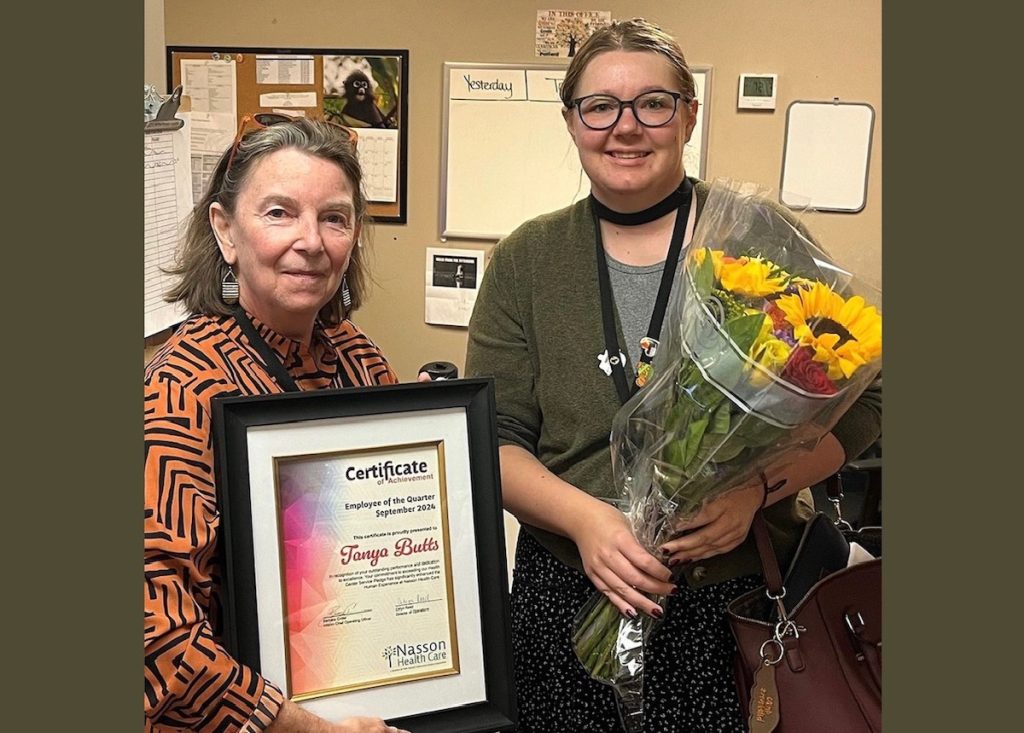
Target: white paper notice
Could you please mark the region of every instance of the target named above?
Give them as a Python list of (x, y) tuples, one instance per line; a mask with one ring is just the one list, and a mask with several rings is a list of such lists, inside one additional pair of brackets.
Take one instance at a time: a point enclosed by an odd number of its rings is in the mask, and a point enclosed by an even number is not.
[[(256, 56), (256, 79), (258, 84), (284, 84), (311, 85), (314, 81), (314, 57), (310, 55), (276, 55), (274, 56)], [(260, 106), (272, 106), (264, 104)]]
[(468, 326), (484, 270), (484, 251), (472, 250), (428, 247), (426, 251), (425, 290), (425, 323), (441, 325)]
[(192, 99), (192, 152), (220, 154), (232, 143), (237, 129), (236, 78), (236, 62), (220, 60), (182, 60), (181, 65), (183, 92)]
[(199, 200), (205, 191), (219, 157), (232, 143), (237, 130), (236, 75), (236, 62), (232, 60), (182, 60), (181, 65), (183, 93), (191, 97), (191, 140), (192, 200)]
[(261, 107), (307, 107), (311, 108), (317, 106), (317, 96), (315, 92), (278, 92), (274, 93), (268, 93), (259, 95), (259, 103)]
[(196, 152), (193, 150), (191, 157), (192, 195), (194, 201), (201, 200), (213, 175), (216, 165), (220, 158), (220, 154)]
[(363, 184), (369, 201), (393, 203), (397, 201), (399, 130), (360, 128), (356, 130), (358, 137), (357, 152), (363, 173)]
[(192, 208), (192, 198), (190, 185), (189, 124), (178, 131), (144, 134), (144, 212), (145, 227), (144, 246), (144, 336), (149, 336), (184, 320), (186, 313), (179, 305), (163, 302), (163, 295), (173, 282), (161, 269), (173, 264), (181, 226)]

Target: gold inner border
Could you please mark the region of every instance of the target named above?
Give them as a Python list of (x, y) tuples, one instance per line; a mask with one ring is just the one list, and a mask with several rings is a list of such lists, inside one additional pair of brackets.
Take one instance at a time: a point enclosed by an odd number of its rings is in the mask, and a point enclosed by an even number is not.
[[(459, 674), (461, 670), (458, 644), (457, 619), (454, 607), (454, 595), (448, 515), (447, 480), (444, 441), (439, 440), (355, 449), (273, 457), (273, 469), (281, 597), (284, 612), (282, 622), (286, 680), (284, 693), (293, 701), (311, 700), (343, 693), (411, 681)], [(290, 634), (282, 518), (280, 479), (280, 465), (290, 463), (298, 463), (316, 459), (326, 461), (344, 457), (369, 456), (434, 446), (437, 460), (438, 498), (442, 536), (442, 555), (447, 596), (448, 620), (451, 654), (450, 664), (444, 668), (398, 676), (390, 676), (317, 690), (293, 693)]]

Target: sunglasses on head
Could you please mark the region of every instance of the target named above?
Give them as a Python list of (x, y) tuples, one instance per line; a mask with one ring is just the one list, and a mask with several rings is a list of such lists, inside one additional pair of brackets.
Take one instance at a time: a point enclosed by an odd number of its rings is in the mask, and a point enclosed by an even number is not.
[[(250, 126), (256, 129), (268, 128), (274, 125), (293, 122), (296, 118), (277, 113), (255, 113), (244, 115), (241, 119), (236, 136), (233, 141), (224, 176), (226, 177), (231, 168), (236, 154), (242, 140), (247, 133)], [(327, 124), (341, 131), (351, 144), (355, 147), (359, 138), (354, 130), (329, 120), (321, 120)]]

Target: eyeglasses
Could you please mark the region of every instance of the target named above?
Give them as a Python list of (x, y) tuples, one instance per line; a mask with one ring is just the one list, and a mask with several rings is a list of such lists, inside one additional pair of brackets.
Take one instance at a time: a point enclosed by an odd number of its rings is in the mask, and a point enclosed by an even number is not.
[[(261, 129), (284, 123), (292, 122), (296, 119), (286, 115), (275, 113), (256, 113), (244, 115), (241, 119), (237, 133), (233, 141), (224, 176), (226, 177), (231, 168), (234, 159), (242, 140), (247, 132), (249, 126)], [(352, 129), (344, 126), (330, 120), (323, 121), (342, 132), (354, 148), (358, 140), (358, 134)]]
[(611, 95), (599, 94), (589, 95), (572, 100), (570, 107), (575, 107), (583, 124), (592, 130), (604, 130), (614, 127), (621, 117), (624, 108), (629, 107), (637, 121), (645, 127), (660, 127), (668, 124), (675, 116), (679, 100), (683, 98), (687, 105), (693, 100), (689, 97), (684, 97), (681, 93), (664, 90), (654, 90), (640, 95), (630, 100), (621, 100)]

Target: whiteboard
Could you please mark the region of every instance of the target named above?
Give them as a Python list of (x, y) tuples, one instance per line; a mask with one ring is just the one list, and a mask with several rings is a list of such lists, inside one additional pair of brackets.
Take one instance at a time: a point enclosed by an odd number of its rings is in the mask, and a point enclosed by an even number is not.
[[(442, 133), (442, 188), (440, 200), (440, 237), (498, 240), (522, 223), (541, 214), (563, 208), (589, 195), (589, 182), (580, 165), (578, 155), (561, 114), (562, 104), (559, 93), (566, 65), (538, 64), (497, 64), (446, 62), (444, 66), (444, 123)], [(704, 108), (710, 92), (710, 67), (692, 67), (699, 103), (696, 127), (683, 153), (687, 175), (703, 178), (707, 148), (707, 118)]]
[(874, 118), (874, 109), (866, 103), (817, 102), (795, 101), (788, 108), (780, 197), (782, 203), (793, 208), (811, 208), (822, 211), (857, 212), (865, 208), (870, 152)]

